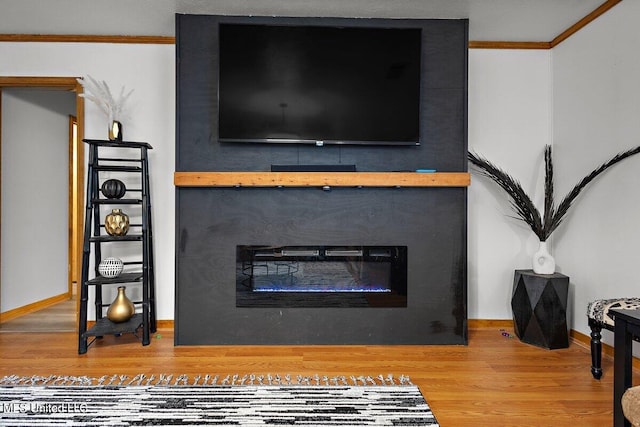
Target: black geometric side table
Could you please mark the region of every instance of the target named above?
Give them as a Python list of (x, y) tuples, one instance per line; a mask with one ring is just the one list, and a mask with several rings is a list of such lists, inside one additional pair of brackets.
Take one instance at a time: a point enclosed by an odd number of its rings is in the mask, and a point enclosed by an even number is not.
[(544, 348), (551, 349), (567, 348), (569, 344), (567, 318), (567, 301), (569, 282), (569, 277), (558, 273), (550, 274), (537, 274), (530, 270), (515, 270), (511, 304), (512, 309), (515, 333), (523, 342)]

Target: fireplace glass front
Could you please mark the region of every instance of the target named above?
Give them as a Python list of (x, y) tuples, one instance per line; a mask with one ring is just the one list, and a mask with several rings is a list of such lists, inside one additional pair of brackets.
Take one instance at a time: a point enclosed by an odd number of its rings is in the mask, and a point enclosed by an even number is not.
[(251, 246), (243, 245), (236, 248), (236, 307), (407, 307), (407, 246)]

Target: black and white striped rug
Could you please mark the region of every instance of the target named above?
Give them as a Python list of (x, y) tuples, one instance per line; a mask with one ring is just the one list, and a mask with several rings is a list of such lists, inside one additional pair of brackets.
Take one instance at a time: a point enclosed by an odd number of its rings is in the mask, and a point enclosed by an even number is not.
[(242, 425), (247, 426), (270, 425), (363, 426), (438, 426), (436, 419), (417, 386), (409, 385), (158, 385), (18, 385), (0, 386), (0, 426), (37, 426), (46, 425), (79, 426), (185, 425)]

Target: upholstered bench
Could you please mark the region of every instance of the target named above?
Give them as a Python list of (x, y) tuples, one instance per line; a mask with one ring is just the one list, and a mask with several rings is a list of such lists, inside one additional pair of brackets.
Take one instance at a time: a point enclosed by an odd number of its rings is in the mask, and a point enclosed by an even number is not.
[(636, 386), (628, 389), (623, 395), (622, 400), (622, 406), (624, 415), (634, 427), (640, 427), (640, 386)]
[(600, 379), (602, 375), (601, 362), (601, 354), (602, 350), (601, 337), (601, 332), (602, 328), (612, 331), (614, 331), (614, 321), (608, 314), (609, 310), (613, 308), (620, 309), (640, 309), (640, 298), (616, 298), (614, 299), (604, 299), (596, 300), (590, 303), (587, 308), (588, 324), (591, 329), (591, 339), (590, 343), (592, 364), (591, 369), (592, 374), (595, 379)]

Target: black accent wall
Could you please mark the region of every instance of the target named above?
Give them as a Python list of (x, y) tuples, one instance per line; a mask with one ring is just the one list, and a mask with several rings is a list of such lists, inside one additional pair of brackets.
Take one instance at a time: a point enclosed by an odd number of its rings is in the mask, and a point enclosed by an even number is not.
[[(201, 344), (465, 344), (467, 340), (466, 262), (466, 188), (332, 188), (329, 192), (318, 188), (176, 188), (176, 288), (175, 341), (178, 345)], [(395, 20), (328, 18), (229, 17), (198, 15), (176, 15), (177, 80), (176, 171), (269, 171), (272, 164), (355, 164), (358, 171), (393, 171), (432, 168), (442, 172), (467, 172), (467, 20)], [(422, 146), (410, 147), (323, 146), (252, 144), (223, 144), (217, 139), (217, 27), (220, 22), (284, 23), (330, 25), (416, 27), (422, 30), (421, 122)], [(237, 308), (235, 302), (235, 245), (407, 245), (408, 257), (408, 307), (394, 308)]]

